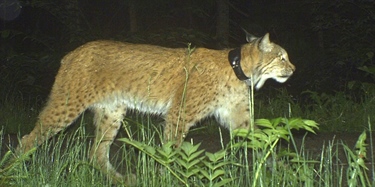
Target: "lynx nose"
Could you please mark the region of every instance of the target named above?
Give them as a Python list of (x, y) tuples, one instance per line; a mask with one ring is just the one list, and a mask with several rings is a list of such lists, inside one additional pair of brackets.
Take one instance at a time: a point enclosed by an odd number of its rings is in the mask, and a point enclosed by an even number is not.
[(294, 65), (292, 64), (290, 64), (291, 67), (290, 68), (293, 73), (296, 69)]

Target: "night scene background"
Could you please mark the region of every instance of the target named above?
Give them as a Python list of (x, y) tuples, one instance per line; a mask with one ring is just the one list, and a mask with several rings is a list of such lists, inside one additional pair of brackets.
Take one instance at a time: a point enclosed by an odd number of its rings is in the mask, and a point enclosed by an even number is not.
[(189, 42), (193, 46), (217, 49), (237, 47), (246, 42), (242, 28), (257, 36), (262, 36), (269, 31), (271, 40), (286, 49), (292, 62), (297, 69), (294, 75), (284, 84), (279, 84), (269, 80), (259, 94), (274, 98), (276, 93), (267, 93), (278, 88), (286, 89), (290, 95), (302, 105), (312, 104), (311, 95), (302, 93), (310, 91), (317, 95), (341, 92), (351, 98), (360, 101), (363, 96), (371, 93), (374, 79), (375, 25), (375, 2), (370, 0), (336, 1), (280, 1), (276, 0), (254, 1), (244, 0), (228, 1), (185, 1), (163, 0), (148, 1), (144, 0), (134, 1), (121, 0), (105, 1), (88, 0), (72, 1), (23, 1), (1, 0), (1, 67), (1, 98), (22, 97), (23, 101), (37, 100), (44, 103), (52, 85), (62, 57), (79, 46), (89, 41), (103, 39), (152, 44), (170, 47), (186, 47)]
[(0, 123), (5, 134), (27, 134), (33, 127), (37, 116), (47, 99), (63, 56), (86, 42), (103, 39), (150, 44), (174, 48), (178, 47), (185, 48), (190, 42), (192, 46), (215, 49), (232, 48), (238, 47), (246, 42), (243, 29), (257, 36), (262, 36), (266, 33), (270, 33), (270, 40), (285, 48), (288, 53), (290, 60), (296, 67), (296, 71), (286, 83), (281, 84), (269, 79), (262, 89), (255, 93), (255, 118), (296, 117), (313, 120), (321, 125), (318, 133), (356, 133), (353, 138), (357, 139), (359, 133), (365, 130), (373, 131), (375, 114), (375, 0), (194, 0), (27, 0), (0, 0)]

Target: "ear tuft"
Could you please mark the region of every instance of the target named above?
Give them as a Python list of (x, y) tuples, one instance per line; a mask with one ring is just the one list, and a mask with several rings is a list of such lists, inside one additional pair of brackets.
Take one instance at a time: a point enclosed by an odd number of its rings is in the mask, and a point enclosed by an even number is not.
[(251, 34), (247, 33), (246, 34), (246, 41), (250, 43), (251, 42), (257, 39), (259, 38)]
[(260, 42), (259, 46), (262, 51), (269, 52), (273, 49), (273, 46), (271, 42), (270, 41), (269, 37), (269, 33), (268, 33), (264, 35)]
[(249, 33), (248, 31), (241, 27), (241, 29), (245, 32), (246, 36), (246, 41), (250, 43), (251, 42), (259, 38)]

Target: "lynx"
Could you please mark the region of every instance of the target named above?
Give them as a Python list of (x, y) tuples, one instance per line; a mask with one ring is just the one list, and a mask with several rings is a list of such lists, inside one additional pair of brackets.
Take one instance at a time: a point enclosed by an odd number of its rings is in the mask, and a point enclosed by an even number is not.
[(175, 141), (177, 147), (181, 143), (191, 127), (204, 118), (214, 116), (221, 125), (230, 129), (249, 128), (249, 118), (248, 89), (252, 84), (257, 89), (261, 88), (267, 79), (271, 78), (281, 83), (285, 82), (293, 73), (295, 69), (294, 65), (290, 63), (287, 53), (283, 48), (269, 41), (269, 33), (262, 37), (247, 36), (247, 43), (236, 49), (215, 50), (203, 48), (197, 48), (193, 50), (165, 48), (158, 46), (126, 43), (113, 41), (96, 41), (85, 44), (69, 53), (63, 58), (46, 106), (41, 112), (35, 127), (31, 133), (22, 138), (18, 151), (24, 152), (39, 145), (68, 126), (87, 109), (93, 110), (96, 129), (96, 141), (91, 153), (103, 170), (108, 172), (118, 178), (123, 176), (112, 167), (109, 161), (109, 148), (117, 134), (127, 111), (136, 110), (146, 113), (156, 114), (164, 117), (165, 121), (164, 133), (165, 141)]

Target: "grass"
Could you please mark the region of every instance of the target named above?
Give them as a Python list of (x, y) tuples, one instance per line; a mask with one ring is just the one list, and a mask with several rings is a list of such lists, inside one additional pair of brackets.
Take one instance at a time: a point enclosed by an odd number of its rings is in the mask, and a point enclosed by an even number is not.
[[(371, 94), (367, 94), (360, 98), (355, 98), (343, 92), (337, 92), (333, 94), (321, 93), (310, 91), (306, 91), (299, 95), (298, 98), (304, 98), (304, 100), (300, 99), (296, 99), (289, 94), (285, 89), (280, 89), (271, 94), (264, 94), (267, 95), (275, 95), (275, 97), (267, 98), (262, 98), (260, 94), (256, 96), (255, 105), (255, 114), (256, 118), (272, 118), (276, 116), (291, 117), (302, 117), (308, 119), (312, 119), (316, 121), (320, 124), (319, 127), (320, 132), (361, 132), (365, 129), (369, 128), (368, 124), (369, 116), (371, 121), (375, 116), (375, 97)], [(375, 123), (370, 122), (371, 129), (375, 129)]]
[[(374, 185), (374, 156), (367, 153), (375, 146), (370, 142), (369, 146), (364, 143), (368, 141), (365, 132), (360, 135), (354, 150), (340, 142), (330, 141), (325, 145), (321, 145), (322, 150), (318, 159), (309, 154), (304, 145), (297, 147), (293, 140), (293, 135), (287, 130), (293, 127), (302, 127), (304, 123), (311, 122), (298, 119), (277, 118), (273, 120), (257, 120), (265, 129), (250, 133), (244, 130), (234, 131), (232, 135), (234, 138), (222, 149), (213, 153), (206, 152), (197, 144), (184, 143), (180, 149), (176, 150), (171, 147), (173, 143), (169, 143), (162, 145), (156, 145), (155, 137), (159, 136), (157, 131), (146, 128), (133, 132), (130, 127), (122, 130), (132, 133), (140, 133), (146, 137), (140, 141), (130, 138), (121, 138), (117, 144), (122, 146), (114, 155), (119, 171), (125, 173), (134, 172), (137, 176), (137, 186), (315, 186), (369, 186)], [(113, 181), (92, 164), (88, 157), (88, 150), (92, 140), (82, 124), (78, 129), (74, 129), (71, 133), (62, 133), (55, 138), (39, 147), (31, 157), (25, 157), (14, 160), (8, 159), (5, 155), (1, 160), (0, 181), (2, 186), (6, 185), (11, 186), (111, 186)], [(290, 147), (281, 146), (277, 143), (282, 140), (282, 136), (290, 141)], [(344, 150), (346, 160), (342, 160), (342, 156), (338, 155), (338, 149)]]
[[(271, 99), (256, 99), (254, 114), (258, 117), (274, 118), (272, 116), (285, 116), (282, 118), (257, 120), (257, 124), (262, 127), (262, 131), (256, 130), (253, 134), (246, 131), (234, 131), (228, 135), (220, 131), (220, 135), (216, 142), (220, 145), (221, 149), (212, 153), (203, 151), (204, 147), (199, 144), (192, 144), (185, 142), (180, 149), (176, 150), (171, 148), (172, 143), (161, 145), (160, 141), (162, 134), (161, 121), (157, 118), (136, 114), (125, 122), (121, 132), (128, 138), (121, 138), (115, 144), (119, 147), (111, 152), (112, 161), (119, 171), (125, 174), (135, 173), (137, 177), (137, 186), (315, 186), (375, 186), (374, 140), (370, 139), (375, 127), (370, 118), (374, 115), (375, 107), (372, 96), (364, 97), (361, 102), (355, 102), (342, 93), (332, 95), (309, 92), (304, 93), (313, 101), (304, 105), (292, 99), (284, 89), (277, 96)], [(91, 126), (91, 120), (85, 121), (91, 116), (86, 116), (76, 122), (75, 129), (69, 129), (70, 133), (62, 133), (37, 149), (34, 154), (26, 155), (14, 160), (12, 152), (0, 152), (0, 186), (111, 186), (114, 181), (99, 170), (88, 158), (88, 151), (92, 142), (93, 130), (85, 126)], [(311, 153), (305, 145), (297, 145), (294, 140), (292, 130), (300, 128), (310, 131), (316, 130), (314, 126), (308, 125), (312, 121), (303, 121), (299, 116), (319, 122), (322, 131), (333, 132), (334, 130), (364, 132), (358, 138), (357, 145), (353, 148), (335, 140), (329, 141), (324, 145), (316, 145), (322, 149), (318, 157)], [(0, 109), (1, 118), (6, 119), (1, 134), (12, 132), (18, 132), (26, 124), (30, 124), (36, 117), (37, 112), (31, 109), (33, 104), (23, 103), (8, 97)], [(208, 136), (218, 132), (216, 123), (209, 120), (210, 125), (193, 130), (191, 134), (198, 134), (202, 133)], [(279, 142), (288, 140), (288, 146), (283, 146)], [(226, 135), (232, 137), (229, 142), (224, 141)], [(8, 149), (1, 146), (2, 150)]]

